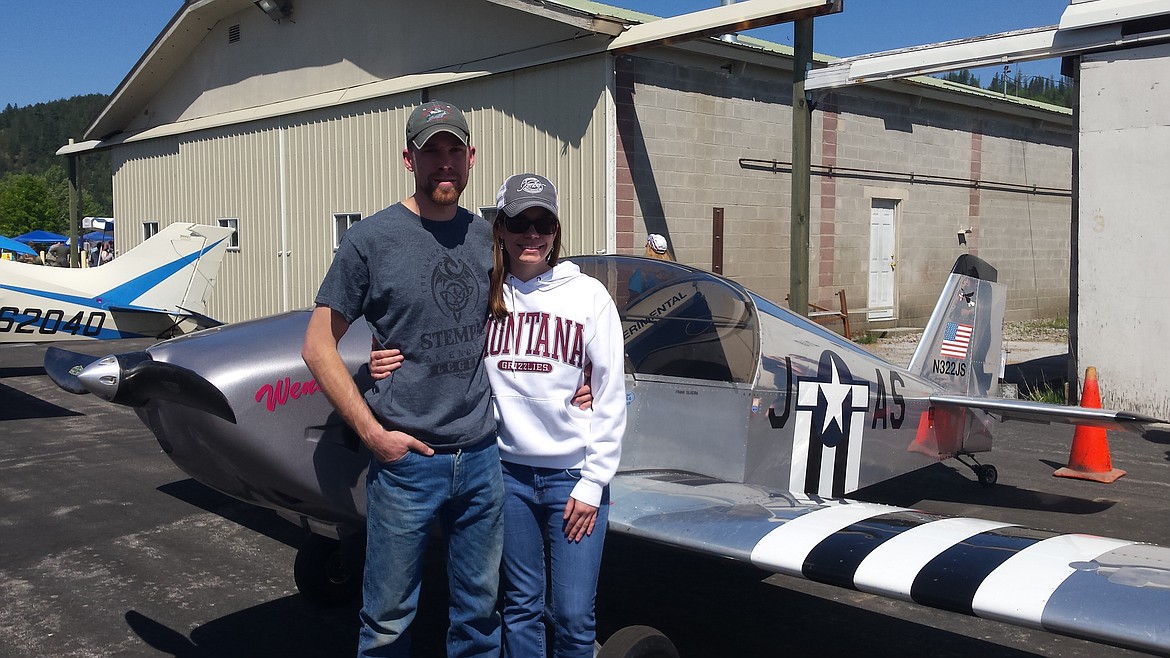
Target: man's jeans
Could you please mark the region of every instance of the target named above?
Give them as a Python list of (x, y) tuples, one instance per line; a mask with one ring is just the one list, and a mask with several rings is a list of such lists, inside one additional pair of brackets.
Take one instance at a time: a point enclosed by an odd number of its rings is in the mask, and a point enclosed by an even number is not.
[[(502, 570), (503, 610), (503, 655), (507, 658), (546, 658), (544, 616), (547, 610), (554, 634), (554, 657), (559, 658), (592, 658), (595, 635), (594, 603), (609, 508), (609, 488), (605, 488), (593, 532), (579, 542), (571, 542), (565, 538), (562, 517), (571, 492), (580, 478), (579, 470), (537, 468), (503, 462), (505, 492), (504, 517), (504, 554)], [(549, 599), (546, 605), (546, 558), (549, 566), (550, 582), (547, 588)]]
[(502, 547), (502, 479), (495, 435), (472, 447), (452, 454), (437, 453), (428, 458), (413, 452), (390, 464), (372, 462), (367, 479), (367, 547), (358, 656), (410, 656), (410, 640), (407, 630), (416, 613), (421, 582), (422, 560), (434, 519), (448, 538), (448, 575), (450, 595), (450, 623), (446, 640), (448, 657), (494, 657), (499, 655), (500, 623), (497, 611), (498, 571)]

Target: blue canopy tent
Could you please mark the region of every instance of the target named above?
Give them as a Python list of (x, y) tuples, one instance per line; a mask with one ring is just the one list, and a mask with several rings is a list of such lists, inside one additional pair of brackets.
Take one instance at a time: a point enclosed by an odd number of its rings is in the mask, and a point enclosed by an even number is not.
[(4, 250), (19, 253), (36, 256), (36, 251), (24, 244), (11, 238), (0, 236), (0, 250)]
[(27, 243), (49, 243), (64, 242), (67, 240), (67, 236), (62, 235), (42, 230), (36, 230), (17, 236), (13, 239), (20, 242)]
[(82, 236), (82, 240), (93, 242), (112, 242), (114, 238), (112, 233), (100, 231), (93, 231)]

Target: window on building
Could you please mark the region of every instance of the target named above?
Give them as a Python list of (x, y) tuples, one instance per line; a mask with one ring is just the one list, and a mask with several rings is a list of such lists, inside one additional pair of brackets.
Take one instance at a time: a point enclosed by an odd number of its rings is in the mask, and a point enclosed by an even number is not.
[(479, 214), (487, 220), (490, 224), (494, 224), (495, 218), (498, 212), (497, 208), (493, 206), (489, 207), (479, 207)]
[(146, 221), (142, 223), (143, 229), (143, 240), (145, 241), (159, 232), (159, 221)]
[(337, 249), (346, 231), (351, 227), (362, 219), (361, 213), (334, 213), (333, 218), (333, 248)]
[(240, 247), (239, 236), (239, 222), (238, 218), (219, 218), (217, 221), (219, 226), (233, 229), (235, 231), (229, 239), (228, 250), (231, 251), (239, 251)]

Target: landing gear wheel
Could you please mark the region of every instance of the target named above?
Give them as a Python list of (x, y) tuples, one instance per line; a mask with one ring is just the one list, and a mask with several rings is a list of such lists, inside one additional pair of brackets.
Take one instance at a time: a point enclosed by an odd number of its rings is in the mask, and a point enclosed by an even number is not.
[(997, 483), (998, 477), (997, 469), (993, 465), (987, 464), (986, 465), (982, 465), (976, 470), (976, 474), (981, 485), (985, 487), (992, 487)]
[(677, 650), (671, 641), (663, 634), (654, 628), (646, 626), (630, 626), (621, 629), (612, 635), (596, 654), (594, 658), (680, 658)]
[(298, 551), (294, 565), (294, 581), (300, 593), (313, 604), (325, 607), (332, 607), (358, 599), (361, 593), (364, 564), (364, 543), (356, 542), (362, 550), (337, 540), (311, 534)]
[(972, 470), (976, 476), (979, 483), (984, 487), (992, 487), (998, 482), (998, 472), (996, 468), (989, 464), (979, 464), (973, 455), (968, 455), (960, 454), (954, 456), (955, 459)]

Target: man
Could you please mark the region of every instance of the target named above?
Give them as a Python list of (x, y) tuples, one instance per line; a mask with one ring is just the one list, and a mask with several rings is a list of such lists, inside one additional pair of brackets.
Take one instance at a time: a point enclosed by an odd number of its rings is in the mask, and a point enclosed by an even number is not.
[[(415, 614), (421, 580), (421, 562), (432, 522), (437, 519), (449, 541), (450, 626), (447, 635), (448, 657), (495, 656), (499, 651), (499, 620), (495, 609), (502, 540), (501, 524), (502, 481), (488, 381), (481, 363), (489, 284), (491, 228), (487, 222), (457, 204), (476, 158), (465, 116), (449, 103), (432, 101), (415, 108), (407, 121), (403, 164), (414, 175), (415, 191), (411, 196), (349, 228), (322, 285), (307, 329), (302, 355), (322, 391), (373, 454), (367, 481), (367, 555), (358, 649), (360, 656), (409, 656), (408, 628)], [(380, 346), (399, 348), (406, 360), (394, 374), (376, 382), (363, 400), (336, 347), (352, 322), (365, 318)]]
[(58, 242), (49, 247), (50, 265), (57, 267), (69, 267), (69, 247), (64, 243)]

